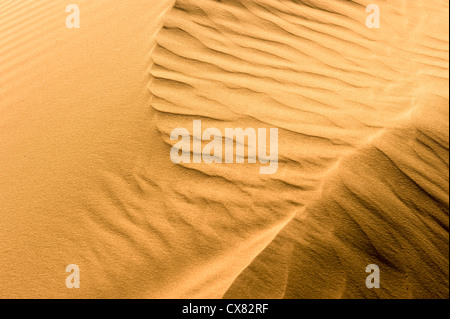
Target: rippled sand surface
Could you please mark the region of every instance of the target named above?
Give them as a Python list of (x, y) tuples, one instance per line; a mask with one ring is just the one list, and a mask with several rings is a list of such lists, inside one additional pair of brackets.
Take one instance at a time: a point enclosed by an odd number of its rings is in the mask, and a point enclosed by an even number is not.
[[(0, 0), (0, 298), (448, 298), (449, 294), (449, 61), (448, 0), (380, 1), (381, 29), (368, 29), (366, 6), (377, 1), (216, 0), (77, 0)], [(275, 175), (259, 175), (259, 164), (173, 164), (170, 159), (171, 131), (180, 127), (192, 130), (193, 120), (202, 120), (203, 128), (279, 128), (279, 168)], [(66, 268), (71, 263), (81, 267), (81, 289), (66, 289)], [(66, 29), (67, 4), (80, 4), (81, 29)], [(381, 289), (368, 289), (365, 285), (369, 263), (381, 268)]]

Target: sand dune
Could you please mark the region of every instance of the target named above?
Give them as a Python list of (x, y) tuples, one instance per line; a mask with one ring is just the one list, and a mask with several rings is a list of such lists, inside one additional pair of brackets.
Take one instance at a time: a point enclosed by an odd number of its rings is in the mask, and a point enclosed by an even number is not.
[[(375, 1), (175, 0), (120, 0), (78, 1), (81, 12), (81, 29), (65, 28), (67, 1), (0, 1), (0, 297), (7, 298), (437, 298), (448, 297), (448, 180), (449, 113), (448, 98), (448, 1), (380, 1), (381, 29), (366, 28), (366, 6)], [(187, 128), (192, 133), (193, 120), (201, 120), (203, 128), (279, 128), (279, 161), (277, 174), (261, 175), (257, 164), (172, 164), (169, 151), (176, 142), (169, 137), (175, 128)], [(382, 289), (369, 290), (365, 285), (367, 264), (378, 264), (382, 272)], [(79, 264), (82, 276), (80, 289), (66, 289), (66, 265)]]
[[(424, 106), (414, 112), (411, 117), (403, 126), (386, 132), (369, 146), (361, 149), (355, 154), (345, 159), (324, 185), (321, 198), (296, 217), (255, 261), (244, 271), (227, 293), (226, 297), (257, 298), (429, 298), (433, 297), (448, 298), (448, 130), (435, 130), (436, 120), (428, 120), (448, 117), (447, 100), (430, 96), (423, 100)], [(381, 268), (384, 289), (370, 290), (361, 285), (367, 276), (364, 268), (373, 262)], [(443, 119), (438, 125), (445, 127)]]

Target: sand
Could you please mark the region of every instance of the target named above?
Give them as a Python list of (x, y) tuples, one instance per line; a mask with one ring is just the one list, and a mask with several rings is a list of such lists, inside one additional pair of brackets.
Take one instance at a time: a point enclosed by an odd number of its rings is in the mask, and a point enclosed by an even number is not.
[[(448, 1), (380, 1), (381, 29), (366, 28), (366, 6), (376, 1), (180, 0), (76, 0), (0, 0), (0, 298), (449, 298), (449, 184)], [(175, 128), (192, 129), (193, 120), (201, 120), (203, 128), (277, 128), (279, 133), (279, 167), (275, 175), (259, 175), (260, 164), (173, 164), (169, 156), (175, 141), (169, 138)], [(81, 15), (80, 29), (66, 29), (66, 5), (77, 2)], [(381, 289), (368, 289), (365, 284), (368, 264), (377, 264), (381, 270)], [(81, 289), (68, 289), (65, 284), (68, 264), (77, 264), (81, 272)]]

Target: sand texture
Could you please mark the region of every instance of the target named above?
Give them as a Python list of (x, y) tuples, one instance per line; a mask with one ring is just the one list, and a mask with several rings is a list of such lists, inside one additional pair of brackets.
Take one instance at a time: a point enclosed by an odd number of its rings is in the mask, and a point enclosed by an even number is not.
[[(126, 0), (0, 0), (0, 298), (449, 298), (449, 3), (443, 0)], [(169, 153), (176, 142), (169, 137), (175, 128), (187, 128), (192, 134), (194, 120), (202, 120), (202, 128), (278, 128), (278, 170), (273, 175), (260, 175), (260, 164), (172, 163)], [(366, 265), (375, 264), (381, 268), (381, 289), (366, 288)], [(80, 29), (67, 29), (65, 7), (73, 2), (80, 6)], [(380, 6), (381, 28), (366, 28), (366, 7), (374, 2)], [(80, 266), (81, 288), (68, 290), (65, 283), (69, 263)]]

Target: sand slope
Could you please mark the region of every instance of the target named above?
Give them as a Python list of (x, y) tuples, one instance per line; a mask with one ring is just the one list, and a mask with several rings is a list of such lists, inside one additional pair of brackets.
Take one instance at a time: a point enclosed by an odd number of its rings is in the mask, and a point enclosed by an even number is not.
[[(78, 1), (82, 14), (80, 30), (68, 30), (64, 26), (66, 1), (0, 1), (0, 297), (67, 298), (99, 297), (114, 298), (203, 298), (238, 297), (261, 298), (448, 297), (448, 2), (438, 0), (381, 2), (382, 28), (376, 30), (365, 27), (367, 1), (182, 0)], [(169, 156), (172, 145), (170, 134), (176, 127), (192, 128), (192, 121), (200, 119), (205, 127), (279, 128), (279, 171), (274, 175), (259, 175), (259, 165), (237, 164), (172, 164)], [(374, 263), (381, 267), (383, 289), (372, 291), (365, 288), (365, 266)], [(65, 288), (65, 266), (78, 263), (82, 272), (81, 290)]]
[[(155, 190), (141, 190), (142, 179), (138, 177), (142, 166), (166, 157), (166, 153), (158, 153), (157, 136), (150, 107), (149, 78), (150, 56), (163, 13), (173, 4), (169, 1), (98, 1), (24, 0), (26, 1), (0, 1), (0, 89), (0, 297), (49, 297), (53, 298), (90, 297), (145, 297), (161, 285), (151, 274), (152, 259), (158, 255), (157, 244), (151, 237), (155, 225), (149, 224), (152, 202), (159, 198)], [(65, 287), (66, 266), (73, 263), (81, 267), (81, 290), (70, 290)], [(65, 8), (68, 3), (79, 3), (81, 14), (81, 29), (67, 29)]]
[[(432, 225), (434, 237), (428, 234), (428, 226), (422, 225), (416, 230), (438, 247), (430, 252), (439, 261), (421, 270), (442, 284), (429, 289), (428, 296), (442, 296), (448, 293), (448, 271), (444, 270), (448, 262), (448, 198), (445, 194), (448, 177), (448, 162), (444, 159), (448, 148), (448, 126), (442, 119), (448, 118), (448, 51), (444, 45), (448, 42), (447, 23), (448, 7), (437, 1), (427, 5), (425, 15), (425, 2), (416, 2), (412, 6), (400, 1), (383, 5), (383, 27), (376, 31), (364, 27), (366, 2), (361, 2), (231, 1), (177, 1), (157, 38), (158, 45), (153, 55), (155, 64), (151, 72), (155, 79), (151, 87), (154, 97), (152, 105), (158, 111), (157, 126), (169, 144), (168, 135), (176, 124), (186, 128), (193, 119), (202, 118), (208, 127), (280, 127), (280, 169), (275, 176), (261, 178), (250, 165), (240, 169), (223, 166), (187, 165), (186, 169), (195, 169), (199, 184), (181, 193), (187, 198), (204, 198), (211, 190), (205, 189), (200, 179), (220, 178), (222, 183), (214, 183), (214, 187), (236, 195), (228, 198), (217, 195), (210, 200), (219, 201), (239, 224), (227, 236), (243, 231), (247, 242), (260, 236), (255, 225), (262, 225), (261, 234), (275, 230), (271, 225), (274, 215), (281, 221), (296, 216), (286, 229), (293, 229), (289, 237), (283, 233), (239, 278), (226, 297), (362, 297), (370, 294), (365, 287), (365, 267), (371, 263), (385, 264), (385, 252), (374, 254), (369, 249), (351, 250), (350, 243), (368, 242), (389, 247), (398, 243), (387, 235), (396, 231), (400, 237), (420, 236), (404, 229), (392, 218), (397, 215), (405, 222), (427, 206), (426, 218), (439, 217), (437, 225)], [(364, 155), (378, 140), (401, 145), (415, 139), (408, 135), (416, 126), (407, 129), (413, 112), (430, 104), (437, 112), (423, 111), (431, 122), (438, 120), (438, 132), (428, 132), (441, 148), (434, 173), (430, 172), (420, 156), (428, 148), (426, 143), (419, 154), (409, 154), (406, 146), (397, 157), (413, 170), (422, 170), (430, 183), (439, 189), (438, 212), (427, 204), (429, 195), (425, 190), (418, 203), (405, 213), (383, 199), (380, 205), (387, 210), (386, 216), (377, 216), (382, 213), (379, 207), (368, 208), (376, 217), (369, 220), (361, 206), (365, 201), (352, 197), (352, 193), (368, 189), (368, 177), (380, 178), (365, 166), (370, 162), (381, 179), (378, 186), (380, 192), (389, 190), (388, 180), (397, 188), (404, 184), (403, 178), (393, 177), (401, 163), (394, 163), (380, 173), (376, 170), (380, 160), (367, 156), (353, 164), (360, 169), (349, 179), (354, 183), (347, 194), (341, 195), (340, 202), (345, 208), (317, 209), (318, 221), (309, 216), (309, 209), (328, 199), (322, 188), (338, 182), (328, 180), (343, 169), (342, 165)], [(336, 220), (329, 218), (327, 209), (333, 213), (335, 219), (345, 224), (346, 212), (357, 208), (356, 217), (366, 218), (374, 233), (368, 240), (357, 222), (338, 231), (334, 229)], [(393, 264), (404, 275), (421, 276), (413, 270), (427, 246), (421, 248), (411, 258), (407, 249)], [(342, 232), (349, 238), (342, 245), (350, 250), (343, 255), (352, 260), (358, 253), (360, 262), (349, 265), (339, 263), (335, 252)], [(379, 292), (385, 297), (399, 297), (412, 295), (406, 284), (397, 288), (397, 282), (386, 280), (387, 291)], [(293, 252), (289, 241), (306, 241), (315, 249), (308, 255), (300, 248)], [(243, 265), (246, 260), (233, 254), (222, 258), (227, 268)], [(413, 184), (405, 188), (404, 201), (415, 196)], [(321, 269), (329, 284), (317, 280), (315, 273)], [(223, 230), (224, 222), (215, 221), (210, 227)], [(400, 137), (390, 139), (388, 132), (399, 131)], [(416, 287), (416, 295), (424, 295), (427, 289)], [(378, 195), (373, 191), (368, 198), (376, 201)], [(256, 250), (247, 249), (248, 256), (254, 255)], [(242, 207), (256, 208), (244, 213)], [(235, 189), (236, 185), (243, 190), (239, 193)], [(292, 294), (282, 292), (289, 288)], [(203, 214), (208, 212), (206, 205)]]
[[(225, 295), (230, 298), (435, 298), (448, 298), (448, 202), (448, 129), (435, 129), (445, 127), (444, 118), (448, 118), (447, 100), (433, 96), (429, 96), (421, 101), (424, 106), (413, 112), (408, 122), (401, 127), (386, 132), (369, 146), (362, 149), (342, 162), (339, 168), (324, 185), (321, 198), (296, 217), (269, 246), (243, 273)], [(364, 268), (370, 264), (377, 264), (381, 270), (381, 289), (369, 290), (363, 284), (367, 275)]]

